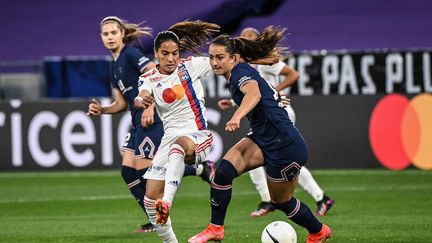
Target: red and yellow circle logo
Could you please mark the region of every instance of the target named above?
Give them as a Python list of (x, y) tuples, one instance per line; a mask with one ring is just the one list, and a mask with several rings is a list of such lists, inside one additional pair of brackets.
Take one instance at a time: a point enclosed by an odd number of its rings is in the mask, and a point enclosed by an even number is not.
[(185, 90), (181, 85), (177, 84), (169, 88), (165, 89), (162, 94), (162, 96), (163, 100), (167, 103), (171, 103), (175, 101), (175, 100), (179, 100), (182, 99), (185, 94)]
[(393, 170), (401, 170), (409, 166), (411, 163), (418, 168), (427, 170), (432, 169), (432, 94), (419, 94), (410, 100), (402, 95), (396, 94), (392, 94), (386, 96), (380, 100), (373, 110), (369, 125), (369, 136), (370, 142), (373, 152), (382, 165)]

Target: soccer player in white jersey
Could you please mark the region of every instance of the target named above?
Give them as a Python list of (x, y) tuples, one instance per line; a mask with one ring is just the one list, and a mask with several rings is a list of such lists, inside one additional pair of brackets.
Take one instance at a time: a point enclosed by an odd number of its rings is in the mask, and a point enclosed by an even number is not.
[[(295, 83), (299, 76), (298, 72), (281, 61), (272, 65), (252, 65), (258, 70), (259, 74), (275, 88), (282, 96), (286, 96), (283, 90)], [(327, 212), (334, 204), (334, 200), (327, 196), (318, 184), (308, 169), (304, 165), (301, 170), (298, 183), (315, 201), (317, 204), (317, 209), (315, 214), (319, 216), (324, 216)], [(252, 217), (258, 217), (263, 216), (275, 210), (273, 206), (271, 205), (269, 192), (267, 185), (265, 172), (263, 167), (259, 167), (249, 172), (250, 178), (259, 194), (262, 201), (258, 205), (257, 209), (250, 213)], [(242, 30), (240, 37), (251, 39), (255, 39), (259, 34), (257, 29), (249, 27)], [(223, 99), (218, 102), (219, 108), (226, 109), (232, 106), (233, 102), (229, 99)], [(294, 124), (296, 118), (295, 113), (290, 104), (284, 108), (287, 110), (290, 119)], [(285, 76), (282, 81), (279, 80), (279, 76)]]
[[(154, 102), (157, 112), (163, 123), (165, 133), (162, 139), (161, 144), (154, 158), (150, 167), (144, 176), (147, 180), (147, 188), (144, 203), (150, 222), (156, 226), (156, 232), (164, 242), (178, 242), (172, 228), (169, 213), (176, 193), (181, 181), (185, 164), (201, 164), (210, 151), (213, 139), (211, 132), (207, 130), (207, 120), (205, 115), (204, 92), (199, 78), (211, 70), (208, 58), (202, 57), (191, 57), (180, 60), (180, 51), (185, 50), (200, 54), (196, 48), (204, 45), (212, 33), (219, 31), (219, 25), (198, 21), (185, 21), (174, 25), (167, 30), (159, 33), (156, 37), (154, 43), (154, 54), (159, 63), (156, 67), (143, 74), (139, 80), (139, 94), (135, 99), (135, 107), (145, 109)], [(153, 121), (149, 119), (146, 124), (151, 125)]]

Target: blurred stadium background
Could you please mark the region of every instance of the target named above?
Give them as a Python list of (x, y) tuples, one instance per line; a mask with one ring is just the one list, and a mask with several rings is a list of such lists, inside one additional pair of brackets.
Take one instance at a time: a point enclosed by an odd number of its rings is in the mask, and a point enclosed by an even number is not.
[[(199, 19), (221, 24), (223, 32), (238, 35), (243, 27), (253, 26), (260, 30), (269, 25), (285, 26), (290, 33), (285, 40), (293, 55), (286, 62), (300, 72), (300, 79), (289, 91), (298, 119), (297, 125), (305, 135), (310, 147), (309, 168), (381, 168), (400, 169), (416, 167), (422, 169), (432, 169), (432, 119), (430, 114), (432, 85), (431, 76), (431, 50), (432, 36), (430, 28), (432, 6), (428, 0), (366, 1), (349, 2), (338, 0), (314, 1), (277, 0), (151, 1), (45, 1), (21, 1), (1, 1), (0, 25), (5, 37), (0, 48), (0, 125), (2, 156), (0, 169), (10, 171), (33, 170), (52, 170), (81, 168), (117, 168), (119, 160), (119, 146), (127, 126), (127, 115), (92, 120), (84, 115), (90, 97), (106, 97), (106, 103), (111, 95), (107, 71), (110, 58), (102, 45), (99, 34), (99, 22), (106, 15), (117, 15), (132, 22), (146, 22), (156, 33), (183, 19)], [(220, 137), (210, 158), (217, 160), (243, 131), (233, 138), (226, 135), (222, 130), (226, 115), (217, 110), (216, 100), (229, 96), (222, 79), (210, 75), (205, 81), (211, 127)], [(143, 51), (152, 56), (152, 38), (143, 38)], [(74, 135), (74, 139), (64, 139), (62, 134)]]
[[(403, 186), (394, 196), (373, 200), (400, 200), (406, 191), (416, 192), (412, 207), (416, 201), (426, 205), (432, 203), (431, 191), (432, 147), (432, 66), (431, 62), (432, 34), (432, 3), (428, 0), (345, 1), (341, 0), (219, 0), (205, 1), (195, 0), (173, 1), (99, 1), (0, 0), (0, 24), (3, 36), (0, 48), (0, 183), (3, 198), (0, 203), (2, 209), (11, 209), (0, 220), (2, 228), (14, 217), (32, 218), (31, 212), (24, 216), (15, 215), (19, 202), (25, 203), (27, 199), (37, 205), (37, 195), (31, 195), (24, 189), (12, 186), (23, 176), (30, 178), (41, 176), (63, 177), (58, 171), (72, 171), (81, 172), (119, 169), (120, 165), (120, 146), (129, 125), (129, 114), (91, 118), (85, 115), (89, 99), (96, 97), (106, 103), (110, 102), (111, 90), (108, 80), (109, 57), (100, 40), (99, 20), (108, 15), (115, 15), (134, 23), (145, 21), (156, 33), (181, 20), (198, 19), (221, 24), (223, 32), (237, 36), (244, 27), (254, 27), (260, 30), (269, 25), (279, 25), (287, 28), (289, 33), (285, 41), (293, 53), (286, 62), (300, 72), (300, 79), (289, 91), (297, 117), (297, 125), (306, 138), (310, 151), (309, 168), (315, 169), (318, 181), (329, 191), (346, 199), (346, 203), (355, 203), (346, 196), (347, 189), (338, 187), (350, 181), (334, 179), (339, 175), (363, 175), (360, 184), (371, 179), (380, 183), (373, 171), (396, 178), (400, 176), (416, 183)], [(217, 161), (229, 147), (246, 133), (247, 124), (235, 135), (227, 135), (222, 129), (231, 112), (220, 112), (216, 107), (218, 99), (230, 96), (222, 79), (210, 74), (204, 81), (208, 99), (210, 127), (216, 135), (215, 146), (210, 158)], [(421, 231), (432, 224), (419, 216), (423, 212), (413, 212), (413, 223), (419, 231), (401, 238), (394, 238), (391, 233), (382, 238), (359, 236), (351, 232), (335, 242), (405, 242), (432, 241), (432, 234)], [(336, 197), (337, 205), (342, 210), (329, 222), (341, 226), (340, 231), (345, 231), (342, 212), (348, 213), (355, 209), (341, 207), (342, 199), (338, 202)], [(32, 235), (20, 239), (13, 236), (21, 231), (5, 230), (6, 242), (31, 241)], [(397, 182), (383, 180), (379, 194), (400, 188)], [(115, 238), (104, 238), (77, 237), (71, 241), (123, 241)], [(142, 39), (143, 51), (152, 56), (152, 38)], [(116, 184), (127, 202), (131, 201), (119, 178)], [(68, 241), (64, 238), (39, 238), (34, 241)], [(360, 190), (373, 190), (371, 186), (349, 192), (354, 196)], [(47, 188), (45, 203), (53, 198)], [(388, 225), (401, 230), (404, 226), (395, 227), (389, 217)], [(251, 240), (231, 237), (232, 242)], [(263, 220), (258, 228), (263, 228), (268, 222)], [(194, 225), (195, 232), (205, 225)], [(415, 238), (416, 233), (423, 233), (423, 238)], [(384, 218), (398, 213), (390, 211)], [(429, 209), (422, 214), (432, 216)], [(130, 202), (130, 210), (137, 210)], [(371, 233), (378, 226), (370, 226)], [(359, 221), (355, 228), (362, 229)], [(49, 180), (41, 184), (56, 183)], [(65, 177), (74, 177), (72, 173)]]

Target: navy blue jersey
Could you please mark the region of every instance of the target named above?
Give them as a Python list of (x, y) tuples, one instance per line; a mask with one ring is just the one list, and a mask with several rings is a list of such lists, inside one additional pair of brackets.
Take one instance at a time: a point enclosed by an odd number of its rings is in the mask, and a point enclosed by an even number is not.
[(243, 85), (249, 82), (257, 82), (261, 93), (261, 99), (254, 109), (247, 114), (254, 140), (263, 150), (276, 150), (285, 146), (286, 146), (299, 137), (299, 132), (289, 118), (286, 110), (284, 109), (278, 93), (270, 84), (259, 75), (258, 71), (246, 63), (240, 63), (235, 66), (231, 72), (231, 77), (229, 81), (229, 88), (232, 98), (239, 107), (245, 95), (239, 90)]
[[(126, 44), (122, 50), (117, 60), (113, 60), (111, 64), (110, 72), (111, 82), (114, 88), (120, 91), (127, 102), (128, 103), (128, 107), (131, 113), (133, 127), (140, 123), (140, 119), (142, 112), (141, 110), (136, 110), (134, 107), (134, 99), (138, 94), (138, 81), (140, 76), (142, 72), (151, 61), (140, 51), (134, 47), (130, 45)], [(155, 123), (161, 122), (159, 118), (155, 111)]]

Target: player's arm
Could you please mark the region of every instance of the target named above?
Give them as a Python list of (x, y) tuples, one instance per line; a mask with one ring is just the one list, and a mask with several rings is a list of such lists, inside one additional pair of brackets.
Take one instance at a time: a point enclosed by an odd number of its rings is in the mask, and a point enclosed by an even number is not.
[(153, 97), (151, 96), (149, 91), (145, 89), (140, 89), (138, 96), (134, 98), (134, 107), (138, 109), (146, 109), (151, 105), (153, 104)]
[(141, 74), (143, 74), (148, 71), (154, 68), (155, 66), (156, 65), (152, 62), (150, 62), (141, 70)]
[(155, 105), (153, 102), (148, 108), (144, 110), (141, 117), (141, 121), (142, 127), (144, 127), (145, 128), (154, 124), (154, 119)]
[(252, 80), (241, 86), (240, 91), (245, 94), (242, 101), (240, 105), (235, 112), (230, 120), (226, 124), (225, 130), (231, 132), (236, 130), (240, 127), (240, 123), (241, 119), (247, 115), (260, 101), (261, 95), (258, 84), (255, 80)]
[(89, 103), (89, 108), (87, 114), (88, 115), (92, 115), (97, 116), (103, 114), (114, 114), (126, 110), (127, 106), (127, 103), (120, 91), (117, 89), (113, 89), (114, 91), (114, 100), (110, 105), (106, 106), (102, 106), (98, 100), (94, 99), (93, 98), (90, 104)]
[(275, 88), (279, 93), (281, 91), (288, 87), (292, 86), (297, 80), (299, 76), (299, 73), (295, 70), (287, 65), (285, 65), (282, 69), (279, 74), (285, 76), (284, 80), (279, 83)]

